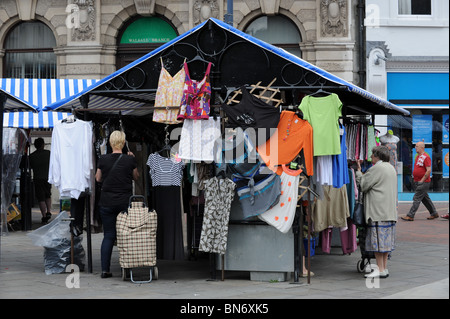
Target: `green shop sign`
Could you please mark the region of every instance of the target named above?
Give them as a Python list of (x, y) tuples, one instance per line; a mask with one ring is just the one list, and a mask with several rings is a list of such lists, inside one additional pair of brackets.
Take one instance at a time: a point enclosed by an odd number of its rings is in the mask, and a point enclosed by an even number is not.
[(146, 18), (141, 18), (130, 24), (123, 34), (120, 41), (121, 44), (155, 43), (164, 43), (173, 39), (178, 36), (175, 31), (168, 23), (163, 20), (159, 18), (153, 17), (144, 17)]

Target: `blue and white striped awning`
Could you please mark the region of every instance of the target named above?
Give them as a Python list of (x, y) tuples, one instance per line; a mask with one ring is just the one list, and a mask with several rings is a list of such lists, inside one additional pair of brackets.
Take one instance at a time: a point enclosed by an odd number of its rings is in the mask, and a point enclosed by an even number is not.
[(55, 122), (65, 118), (71, 114), (67, 112), (47, 111), (42, 111), (43, 108), (62, 99), (69, 98), (94, 84), (98, 80), (86, 79), (10, 79), (2, 78), (0, 81), (0, 90), (6, 93), (7, 98), (4, 106), (3, 121), (3, 127), (30, 128), (52, 128)]
[[(396, 114), (409, 115), (409, 111), (404, 109), (338, 77), (304, 60), (281, 49), (251, 36), (219, 20), (212, 18), (197, 26), (124, 67), (97, 82), (85, 90), (68, 98), (64, 98), (44, 108), (44, 110), (67, 110), (80, 107), (79, 98), (84, 95), (89, 95), (89, 104), (88, 108), (92, 111), (97, 109), (101, 112), (107, 112), (119, 108), (123, 110), (127, 108), (131, 111), (122, 111), (122, 114), (135, 114), (139, 112), (139, 107), (143, 107), (151, 101), (151, 97), (139, 97), (137, 92), (124, 93), (120, 96), (111, 94), (107, 95), (95, 94), (95, 90), (105, 84), (112, 83), (116, 78), (145, 61), (159, 54), (172, 46), (176, 43), (205, 28), (210, 21), (227, 32), (231, 33), (245, 41), (247, 41), (300, 67), (305, 70), (312, 72), (323, 78), (336, 84), (336, 86), (342, 87), (347, 97), (357, 97), (358, 102), (362, 108), (367, 108), (366, 104), (370, 104), (376, 108), (377, 112), (373, 110), (366, 110), (370, 114), (378, 113), (382, 114), (385, 110)], [(159, 76), (159, 74), (151, 74), (151, 76)]]
[(0, 90), (6, 93), (7, 99), (4, 106), (4, 112), (27, 111), (34, 111), (38, 112), (42, 110), (47, 106), (72, 96), (84, 90), (96, 82), (98, 80), (86, 79), (16, 79), (2, 78), (0, 81)]
[(8, 112), (3, 114), (3, 127), (9, 127), (29, 129), (46, 128), (53, 128), (55, 123), (56, 122), (68, 117), (71, 113), (66, 112), (46, 111), (37, 112)]

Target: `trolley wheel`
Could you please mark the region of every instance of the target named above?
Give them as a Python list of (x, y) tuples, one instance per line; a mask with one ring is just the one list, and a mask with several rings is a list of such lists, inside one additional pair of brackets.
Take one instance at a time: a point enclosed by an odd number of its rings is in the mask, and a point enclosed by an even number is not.
[(121, 268), (122, 272), (122, 277), (123, 281), (127, 281), (130, 280), (130, 269), (126, 268)]
[(363, 273), (365, 272), (365, 268), (366, 264), (365, 264), (363, 259), (359, 259), (361, 260), (358, 260), (357, 265), (357, 270), (359, 273)]
[(158, 280), (158, 269), (155, 265), (153, 268), (153, 278), (154, 280)]

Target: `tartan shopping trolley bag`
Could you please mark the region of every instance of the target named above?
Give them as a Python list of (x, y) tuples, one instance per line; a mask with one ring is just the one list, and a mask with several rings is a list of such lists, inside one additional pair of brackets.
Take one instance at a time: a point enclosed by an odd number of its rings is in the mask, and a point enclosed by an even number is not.
[[(135, 283), (146, 283), (151, 282), (153, 278), (158, 280), (158, 271), (156, 266), (156, 243), (157, 221), (157, 215), (155, 211), (149, 211), (143, 196), (138, 195), (130, 196), (129, 205), (127, 211), (121, 212), (117, 217), (116, 223), (117, 235), (117, 244), (119, 251), (119, 262), (122, 268), (122, 277), (124, 281), (130, 279)], [(133, 276), (132, 268), (144, 267), (149, 269), (149, 280), (143, 281), (134, 281)]]

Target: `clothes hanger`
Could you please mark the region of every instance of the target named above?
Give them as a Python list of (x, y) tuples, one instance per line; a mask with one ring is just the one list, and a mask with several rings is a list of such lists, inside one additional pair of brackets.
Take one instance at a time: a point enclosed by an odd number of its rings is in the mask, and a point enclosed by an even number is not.
[(66, 118), (61, 121), (61, 123), (72, 123), (76, 121), (77, 120), (75, 116), (74, 108), (72, 106), (72, 114), (70, 115)]
[(170, 156), (171, 145), (169, 144), (165, 144), (162, 149), (157, 152), (162, 156), (169, 158)]
[[(198, 52), (197, 55), (192, 59), (184, 63), (190, 64), (189, 63), (193, 62), (198, 61), (206, 63), (211, 63), (212, 66), (214, 66), (216, 65), (212, 62), (205, 59), (201, 56), (200, 55)], [(184, 64), (183, 62), (182, 67)]]
[(217, 173), (216, 177), (220, 179), (226, 179), (227, 177), (227, 169), (228, 165), (226, 164), (224, 164), (224, 169), (222, 169)]
[(169, 125), (167, 123), (164, 130), (165, 130), (166, 133), (165, 134), (165, 144), (162, 149), (157, 152), (159, 154), (168, 158), (170, 158), (170, 152), (172, 147), (170, 144), (169, 134), (168, 129)]
[[(119, 127), (120, 131), (125, 132), (124, 126), (122, 120), (122, 114), (120, 110), (119, 112)], [(128, 143), (128, 142), (125, 138), (125, 145), (128, 153), (129, 151), (130, 153), (130, 149)]]
[(318, 94), (326, 94), (326, 96), (330, 95), (333, 93), (326, 91), (321, 88), (323, 87), (319, 88), (319, 90), (311, 94), (308, 95), (310, 96), (314, 96)]
[(323, 90), (323, 87), (324, 83), (321, 83), (321, 86), (318, 91), (315, 92), (309, 95), (309, 96), (313, 96), (319, 94), (323, 94), (330, 95), (333, 93)]
[(174, 48), (174, 46), (171, 46), (171, 48), (166, 54), (162, 55), (161, 54), (161, 59), (162, 59), (174, 54), (179, 57), (184, 58), (184, 56), (180, 55)]
[(226, 178), (226, 174), (225, 170), (220, 170), (217, 175), (218, 178), (220, 179), (224, 179)]
[(62, 123), (72, 123), (76, 121), (76, 119), (74, 115), (72, 114), (70, 115), (66, 118), (62, 120)]

